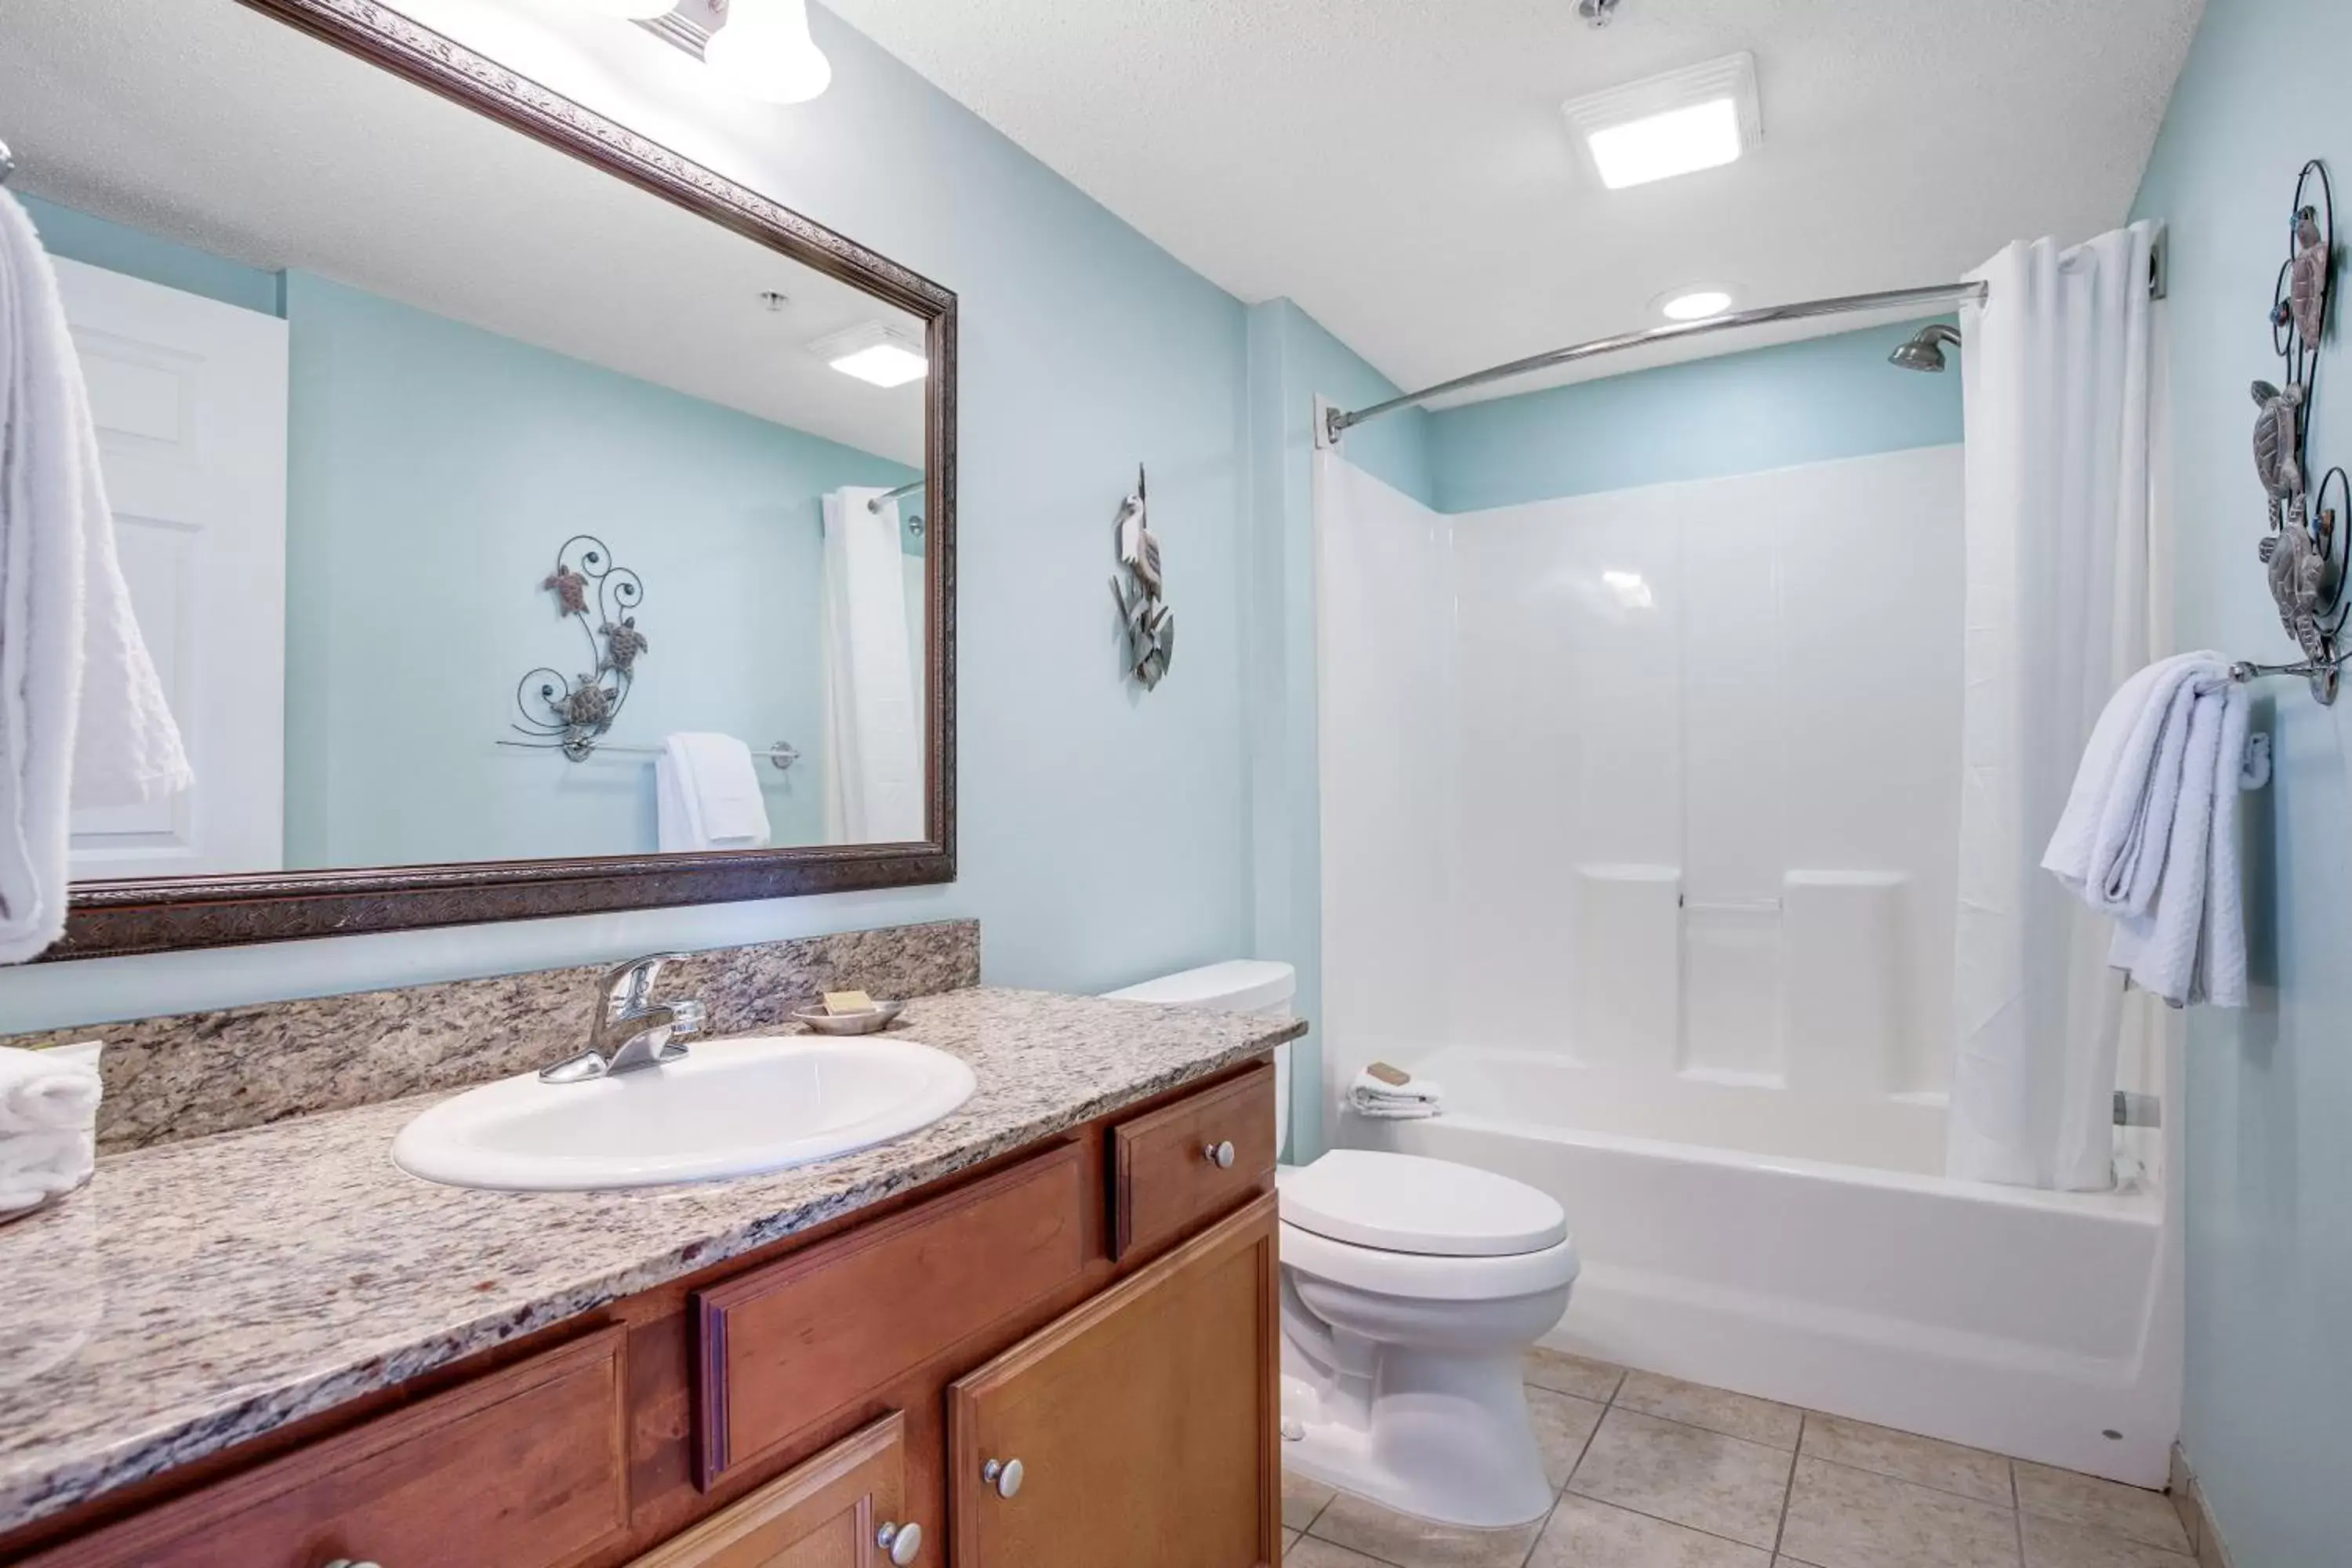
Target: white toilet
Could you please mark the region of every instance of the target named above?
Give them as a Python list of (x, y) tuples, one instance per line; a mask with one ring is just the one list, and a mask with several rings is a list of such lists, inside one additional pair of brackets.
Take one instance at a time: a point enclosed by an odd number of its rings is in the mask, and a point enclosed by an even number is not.
[[(1279, 1169), (1284, 1461), (1289, 1468), (1406, 1513), (1450, 1524), (1496, 1528), (1537, 1519), (1551, 1503), (1520, 1381), (1525, 1352), (1562, 1317), (1579, 1266), (1560, 1205), (1532, 1187), (1482, 1170), (1419, 1156), (1335, 1149), (1307, 1166)], [(1296, 987), (1289, 964), (1233, 960), (1109, 993), (1115, 998), (1287, 1016)], [(1290, 1047), (1276, 1049), (1278, 1129), (1287, 1151)]]

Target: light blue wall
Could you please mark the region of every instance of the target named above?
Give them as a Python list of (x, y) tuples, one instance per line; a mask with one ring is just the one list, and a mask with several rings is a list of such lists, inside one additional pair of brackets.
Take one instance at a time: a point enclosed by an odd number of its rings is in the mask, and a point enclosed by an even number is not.
[(907, 466), (295, 270), (285, 279), (290, 339), (286, 836), (288, 866), (306, 868), (646, 851), (656, 847), (654, 772), (647, 759), (614, 753), (574, 764), (558, 753), (497, 748), (512, 731), (515, 685), (529, 668), (593, 672), (592, 649), (542, 585), (558, 547), (577, 532), (599, 535), (647, 587), (637, 623), (651, 643), (614, 738), (644, 743), (674, 730), (713, 730), (799, 747), (803, 763), (787, 773), (760, 768), (775, 844), (823, 841), (822, 494), (845, 484), (892, 487), (914, 476)]
[[(2258, 986), (2246, 1013), (2192, 1012), (2186, 1069), (2187, 1382), (2183, 1444), (2239, 1568), (2301, 1568), (2345, 1562), (2352, 1530), (2344, 1490), (2352, 1441), (2352, 964), (2346, 962), (2345, 898), (2352, 883), (2352, 701), (2323, 710), (2295, 682), (2267, 681), (2256, 720), (2275, 729), (2277, 765), (2270, 790), (2247, 796), (2247, 902)], [(2334, 0), (2220, 0), (2209, 7), (2138, 197), (2135, 214), (2168, 223), (2179, 644), (2270, 660), (2294, 657), (2271, 607), (2255, 552), (2265, 512), (2249, 453), (2252, 380), (2280, 377), (2265, 318), (2284, 247), (2294, 178), (2306, 157), (2329, 159), (2341, 197), (2352, 194), (2352, 33)], [(2318, 467), (2352, 462), (2352, 364), (2341, 298), (2322, 363), (2311, 449)]]
[[(1244, 668), (1244, 700), (1251, 727), (1249, 786), (1253, 851), (1255, 954), (1290, 961), (1299, 972), (1299, 1010), (1311, 1020), (1320, 1016), (1320, 868), (1317, 749), (1315, 563), (1311, 479), (1315, 397), (1354, 408), (1394, 395), (1398, 389), (1295, 304), (1280, 299), (1251, 308), (1247, 321), (1254, 536), (1251, 547), (1250, 651)], [(1427, 504), (1432, 496), (1426, 414), (1412, 409), (1354, 431), (1348, 439), (1348, 459)], [(1324, 1147), (1319, 1039), (1311, 1034), (1295, 1051), (1291, 1158), (1309, 1160)]]
[(1845, 333), (1643, 371), (1442, 410), (1430, 418), (1428, 443), (1435, 503), (1442, 511), (1459, 512), (1663, 482), (1736, 475), (1804, 463), (1958, 442), (1962, 438), (1960, 385), (1957, 367), (1941, 374), (1900, 372), (1887, 363), (1887, 356), (1918, 323)]
[[(961, 880), (938, 887), (21, 968), (0, 974), (0, 1027), (28, 1028), (898, 922), (964, 915), (982, 919), (991, 981), (1088, 992), (1245, 952), (1253, 932), (1241, 646), (1249, 539), (1244, 310), (832, 16), (813, 7), (813, 25), (835, 69), (830, 91), (795, 110), (738, 103), (710, 92), (689, 58), (634, 29), (589, 17), (549, 20), (562, 39), (509, 62), (958, 289), (961, 306), (959, 595)], [(1174, 671), (1148, 697), (1124, 679), (1109, 577), (1110, 520), (1144, 460), (1183, 637)], [(520, 29), (526, 23), (500, 7), (449, 25)]]
[(48, 252), (268, 315), (282, 314), (281, 274), (250, 267), (27, 195), (18, 196), (32, 219)]

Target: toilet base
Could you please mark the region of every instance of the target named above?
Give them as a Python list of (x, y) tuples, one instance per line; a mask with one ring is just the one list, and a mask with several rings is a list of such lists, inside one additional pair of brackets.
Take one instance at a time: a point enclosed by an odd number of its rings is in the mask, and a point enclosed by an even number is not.
[(1506, 1528), (1539, 1519), (1555, 1500), (1541, 1464), (1519, 1377), (1519, 1358), (1412, 1355), (1387, 1346), (1385, 1387), (1366, 1405), (1349, 1390), (1331, 1387), (1324, 1372), (1286, 1342), (1282, 1395), (1282, 1458), (1286, 1468), (1407, 1515), (1461, 1528)]

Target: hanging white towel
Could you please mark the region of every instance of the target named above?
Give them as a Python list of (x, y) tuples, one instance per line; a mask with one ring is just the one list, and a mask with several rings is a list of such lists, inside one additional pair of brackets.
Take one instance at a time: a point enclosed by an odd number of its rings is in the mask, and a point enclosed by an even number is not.
[(2074, 784), (2042, 862), (2092, 909), (2113, 916), (2145, 914), (2153, 903), (2175, 820), (2168, 794), (2178, 788), (2191, 713), (2199, 688), (2226, 678), (2226, 666), (2212, 651), (2200, 651), (2157, 661), (2136, 673), (2111, 697), (2094, 727)]
[(66, 904), (70, 808), (149, 802), (188, 786), (192, 772), (135, 619), (119, 564), (87, 393), (50, 265), (28, 216), (12, 196), (0, 190), (0, 963), (22, 962), (42, 952), (61, 934)]
[(0, 1136), (60, 1131), (83, 1131), (91, 1128), (102, 1095), (99, 1068), (79, 1047), (38, 1051), (0, 1047)]
[(2237, 838), (2237, 776), (2247, 729), (2247, 695), (2218, 654), (2200, 652), (2158, 662), (2128, 679), (2103, 710), (2042, 863), (2092, 908), (2117, 919), (2108, 961), (2138, 987), (2177, 1007), (2195, 1002), (2241, 1007), (2245, 1002), (2246, 963)]
[(658, 843), (663, 853), (763, 847), (771, 841), (771, 826), (751, 753), (746, 743), (732, 735), (685, 731), (666, 736), (663, 753), (656, 762)]

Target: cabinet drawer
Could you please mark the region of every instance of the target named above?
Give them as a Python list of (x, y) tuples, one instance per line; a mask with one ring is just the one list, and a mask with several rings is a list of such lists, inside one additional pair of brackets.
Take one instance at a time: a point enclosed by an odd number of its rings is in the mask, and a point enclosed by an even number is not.
[(823, 1452), (632, 1563), (628, 1568), (887, 1568), (893, 1559), (881, 1532), (911, 1562), (922, 1561), (922, 1528), (904, 1517), (906, 1452), (903, 1415), (895, 1412)]
[[(1112, 1257), (1116, 1258), (1157, 1245), (1228, 1210), (1258, 1189), (1274, 1169), (1278, 1146), (1275, 1120), (1275, 1069), (1269, 1064), (1146, 1115), (1118, 1124), (1112, 1131)], [(1230, 1142), (1235, 1153), (1230, 1166), (1220, 1164), (1212, 1152)]]
[(1087, 1260), (1082, 1152), (1075, 1142), (892, 1219), (868, 1226), (694, 1295), (698, 1337), (698, 1479), (705, 1489), (735, 1466), (759, 1459), (964, 1337), (1076, 1278)]
[(38, 1557), (26, 1568), (316, 1568), (339, 1557), (416, 1568), (558, 1568), (620, 1540), (628, 1524), (624, 1415), (623, 1331), (613, 1327), (317, 1444)]
[(957, 1383), (949, 1390), (950, 1559), (956, 1568), (1256, 1568), (1277, 1561), (1279, 1494), (1276, 1198), (1269, 1193)]

